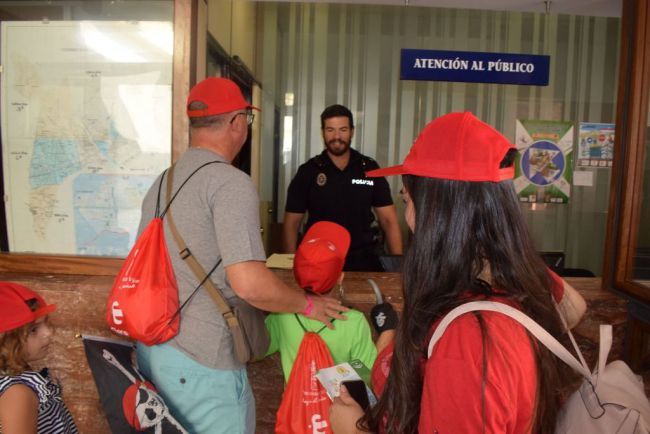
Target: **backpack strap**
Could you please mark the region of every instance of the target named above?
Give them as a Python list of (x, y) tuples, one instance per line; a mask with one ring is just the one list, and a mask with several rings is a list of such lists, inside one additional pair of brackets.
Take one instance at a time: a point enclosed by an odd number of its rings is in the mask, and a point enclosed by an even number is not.
[(158, 188), (157, 198), (155, 212), (155, 216), (156, 218), (160, 217), (160, 207), (161, 189), (164, 177), (168, 170), (169, 169), (165, 169), (160, 178), (160, 180)]
[(592, 383), (592, 375), (587, 365), (580, 362), (559, 342), (548, 332), (533, 320), (521, 311), (503, 303), (488, 301), (473, 301), (461, 305), (453, 309), (446, 315), (443, 318), (434, 332), (429, 343), (428, 348), (427, 357), (430, 357), (434, 347), (452, 321), (459, 316), (469, 312), (478, 311), (489, 311), (501, 313), (517, 321), (524, 327), (554, 354), (568, 365)]
[(601, 373), (605, 372), (605, 368), (608, 356), (611, 349), (613, 339), (612, 334), (612, 325), (601, 324), (599, 328), (600, 337), (599, 338), (599, 351), (598, 368), (596, 374), (596, 384), (598, 384), (598, 378)]
[[(172, 203), (186, 183), (201, 169), (206, 166), (213, 164), (219, 163), (224, 164), (224, 162), (215, 160), (215, 161), (208, 162), (203, 164), (197, 168), (186, 178), (173, 195), (171, 195), (173, 180), (173, 173), (175, 164), (166, 170), (168, 178), (167, 185), (167, 194), (168, 202), (160, 216), (162, 219), (169, 209)], [(162, 184), (162, 179), (165, 173), (164, 171), (160, 182), (158, 196), (158, 202), (160, 198), (160, 187)], [(156, 214), (158, 217), (158, 206), (156, 210)]]
[[(176, 313), (177, 315), (180, 311), (195, 294), (201, 286), (204, 286), (216, 305), (223, 315), (226, 322), (230, 329), (239, 328), (239, 321), (220, 289), (217, 288), (209, 277), (221, 262), (221, 257), (208, 274), (194, 256), (186, 244), (175, 225), (169, 206), (180, 190), (191, 177), (199, 170), (209, 164), (220, 163), (219, 161), (215, 161), (204, 164), (198, 168), (184, 181), (176, 192), (163, 212), (163, 216), (167, 212), (167, 221), (175, 241), (179, 250), (179, 255), (188, 265), (198, 280), (199, 284), (185, 302), (179, 308)], [(167, 198), (171, 194), (173, 181), (173, 173), (174, 165), (169, 170), (167, 184)]]
[[(294, 315), (299, 324), (305, 333), (311, 332), (311, 331), (306, 329), (306, 328), (300, 319), (300, 318), (297, 313), (294, 313)], [(324, 325), (317, 331), (312, 333), (314, 333), (319, 334), (328, 326)], [(332, 323), (336, 320), (331, 318), (330, 323)]]

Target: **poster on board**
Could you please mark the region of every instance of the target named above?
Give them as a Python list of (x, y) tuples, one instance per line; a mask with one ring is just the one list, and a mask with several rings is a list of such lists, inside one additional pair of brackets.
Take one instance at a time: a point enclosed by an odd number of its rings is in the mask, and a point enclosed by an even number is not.
[(516, 170), (514, 184), (520, 201), (535, 203), (568, 203), (570, 196), (570, 188), (572, 177), (573, 126), (571, 122), (535, 120), (517, 120), (515, 132), (516, 136), (515, 142), (519, 153), (515, 163)]
[(136, 239), (142, 200), (153, 181), (171, 163), (171, 118), (173, 27), (171, 22), (114, 21), (2, 21), (1, 26), (1, 59), (0, 92), (3, 177), (9, 250), (15, 252), (101, 256), (126, 256)]
[(615, 132), (615, 124), (601, 123), (592, 123), (580, 122), (579, 131), (577, 165), (581, 167), (606, 168), (612, 167), (613, 159)]

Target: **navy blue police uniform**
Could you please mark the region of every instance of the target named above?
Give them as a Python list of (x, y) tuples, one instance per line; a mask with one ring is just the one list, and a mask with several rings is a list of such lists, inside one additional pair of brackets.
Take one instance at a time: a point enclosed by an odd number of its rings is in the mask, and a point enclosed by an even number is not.
[(305, 231), (316, 222), (325, 220), (337, 223), (344, 227), (350, 232), (351, 242), (344, 270), (349, 271), (383, 271), (376, 252), (376, 231), (373, 227), (375, 217), (371, 208), (387, 206), (393, 204), (389, 186), (385, 178), (366, 178), (365, 172), (379, 168), (375, 160), (350, 148), (350, 159), (347, 167), (341, 170), (332, 162), (326, 150), (302, 164), (289, 185), (285, 210), (292, 213), (308, 213)]

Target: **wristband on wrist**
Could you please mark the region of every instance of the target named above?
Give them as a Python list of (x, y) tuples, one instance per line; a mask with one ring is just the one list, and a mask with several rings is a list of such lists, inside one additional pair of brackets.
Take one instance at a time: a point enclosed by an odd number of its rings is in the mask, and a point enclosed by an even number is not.
[(307, 302), (307, 304), (305, 308), (302, 313), (302, 315), (306, 316), (310, 315), (313, 309), (313, 300), (311, 296), (309, 295), (305, 295)]

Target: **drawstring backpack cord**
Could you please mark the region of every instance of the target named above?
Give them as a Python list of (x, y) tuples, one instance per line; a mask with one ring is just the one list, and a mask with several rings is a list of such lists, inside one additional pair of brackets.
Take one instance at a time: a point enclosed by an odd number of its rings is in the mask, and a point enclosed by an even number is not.
[[(297, 313), (294, 313), (294, 315), (299, 324), (305, 333), (310, 332), (310, 331), (306, 329)], [(328, 326), (324, 325), (317, 331), (313, 333), (319, 334)], [(336, 319), (331, 319), (332, 324), (335, 320)]]
[(216, 269), (222, 261), (221, 257), (214, 266), (205, 276), (196, 287), (190, 295), (182, 304), (177, 310), (172, 317), (168, 323), (171, 324), (184, 306), (191, 300), (200, 288), (207, 280), (210, 276)]
[(157, 197), (155, 212), (155, 216), (156, 218), (160, 217), (160, 205), (161, 189), (164, 178), (167, 173), (168, 169), (164, 169), (166, 170), (162, 173), (160, 181), (158, 190)]
[[(205, 163), (193, 171), (179, 187), (175, 193), (174, 193), (160, 216), (162, 219), (167, 212), (172, 203), (180, 191), (183, 187), (193, 176), (197, 172), (205, 166), (217, 163), (224, 163), (220, 161), (213, 161), (211, 162)], [(162, 176), (160, 184), (158, 194), (160, 198), (160, 188), (162, 184)], [(165, 173), (168, 171), (166, 169)]]
[[(163, 219), (177, 195), (184, 186), (199, 170), (208, 165), (219, 163), (223, 163), (220, 161), (212, 161), (203, 164), (194, 170), (183, 182), (169, 200), (162, 213), (160, 213), (160, 203), (161, 189), (163, 181), (168, 172), (167, 168), (163, 173), (160, 180), (157, 199), (155, 215)], [(186, 300), (181, 304), (172, 317), (167, 325), (170, 325), (180, 313), (184, 306), (193, 298), (196, 293), (216, 269), (222, 261), (221, 257), (212, 268), (199, 283)]]

